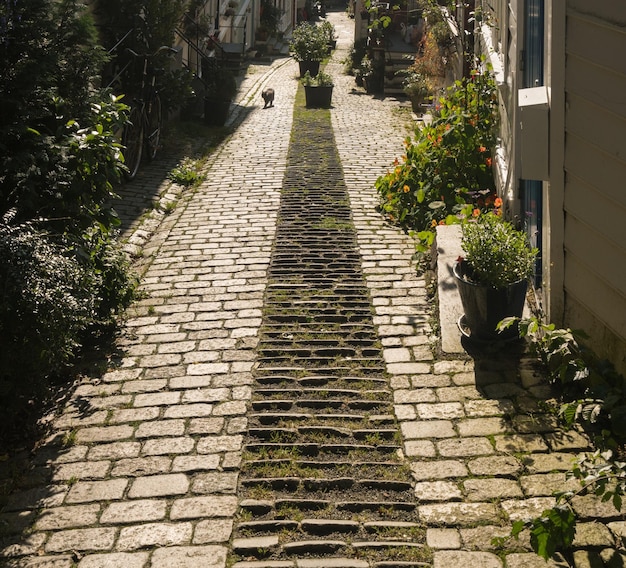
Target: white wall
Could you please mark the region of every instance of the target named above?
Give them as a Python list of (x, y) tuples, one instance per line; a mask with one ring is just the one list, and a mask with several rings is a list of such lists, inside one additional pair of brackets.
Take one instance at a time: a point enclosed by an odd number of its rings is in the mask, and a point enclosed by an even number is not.
[(614, 361), (622, 371), (626, 371), (626, 7), (624, 3), (601, 0), (591, 3), (584, 0), (568, 0), (566, 19), (564, 170), (564, 321), (567, 326), (583, 328), (592, 335), (593, 348), (598, 354)]

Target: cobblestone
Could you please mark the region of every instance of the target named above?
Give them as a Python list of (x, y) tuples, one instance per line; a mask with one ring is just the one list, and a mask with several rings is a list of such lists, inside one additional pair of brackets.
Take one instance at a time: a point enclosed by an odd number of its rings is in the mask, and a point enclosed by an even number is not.
[(237, 500), (235, 496), (213, 496), (209, 497), (197, 497), (178, 499), (172, 505), (170, 513), (171, 520), (189, 519), (206, 518), (228, 516), (232, 516), (237, 506)]
[(500, 520), (496, 506), (490, 503), (460, 503), (449, 503), (433, 505), (424, 505), (419, 507), (420, 518), (425, 522), (431, 525), (454, 526), (469, 526), (477, 524), (496, 523)]
[(149, 499), (151, 500), (138, 500), (131, 502), (120, 502), (112, 503), (106, 507), (100, 518), (100, 522), (104, 524), (121, 524), (161, 520), (166, 517), (167, 501)]
[(81, 529), (63, 530), (53, 533), (45, 544), (45, 551), (49, 553), (56, 552), (79, 551), (87, 551), (110, 550), (113, 546), (116, 534), (116, 530), (112, 528), (91, 528), (87, 529)]
[(132, 498), (153, 497), (175, 495), (182, 495), (186, 494), (189, 487), (189, 481), (186, 475), (179, 473), (178, 474), (162, 475), (156, 475), (145, 477), (137, 477), (132, 483), (128, 492), (128, 497)]
[(124, 551), (130, 551), (152, 546), (166, 547), (188, 543), (191, 539), (193, 528), (191, 523), (147, 523), (149, 524), (138, 525), (122, 528), (117, 543), (117, 549)]
[(80, 481), (71, 487), (65, 501), (67, 503), (78, 503), (102, 501), (121, 499), (129, 481), (125, 479), (117, 479), (111, 480), (87, 482)]
[(80, 505), (68, 507), (61, 507), (48, 509), (44, 510), (37, 520), (34, 526), (36, 530), (53, 530), (80, 527), (95, 524), (101, 507), (97, 504), (91, 505)]
[(112, 476), (117, 477), (134, 477), (153, 474), (163, 473), (169, 470), (171, 462), (170, 457), (150, 457), (146, 458), (130, 458), (117, 461), (111, 472)]
[(119, 553), (89, 555), (83, 558), (78, 565), (78, 568), (143, 568), (147, 563), (149, 556), (149, 552), (127, 553)]

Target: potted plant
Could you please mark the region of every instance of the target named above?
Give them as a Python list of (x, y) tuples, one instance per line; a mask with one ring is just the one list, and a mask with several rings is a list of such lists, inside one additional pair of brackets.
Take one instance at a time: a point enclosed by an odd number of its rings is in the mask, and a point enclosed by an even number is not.
[(334, 84), (331, 76), (320, 70), (314, 78), (307, 70), (302, 80), (305, 91), (306, 108), (328, 108), (331, 106), (332, 94)]
[(528, 280), (533, 274), (537, 249), (530, 247), (525, 232), (517, 229), (499, 216), (500, 209), (482, 215), (463, 224), (461, 243), (465, 256), (459, 258), (453, 269), (464, 312), (464, 325), (469, 329), (469, 338), (481, 341), (491, 341), (495, 339), (508, 339), (517, 336), (517, 328), (511, 327), (499, 334), (496, 329), (499, 322), (507, 317), (521, 317), (526, 297)]
[(419, 73), (410, 70), (404, 74), (403, 87), (404, 92), (410, 100), (413, 112), (420, 115), (423, 111), (422, 106), (431, 93), (426, 78)]
[(203, 68), (203, 75), (205, 91), (204, 94), (204, 119), (207, 124), (214, 125), (223, 126), (227, 119), (231, 103), (234, 98), (237, 91), (237, 83), (233, 72), (216, 62), (211, 61), (206, 63)]
[(380, 57), (371, 58), (367, 54), (363, 59), (361, 64), (363, 83), (367, 93), (372, 94), (378, 94), (383, 92), (384, 78), (384, 59)]
[(320, 29), (321, 28), (326, 40), (327, 50), (330, 51), (336, 48), (337, 42), (337, 38), (335, 32), (335, 28), (333, 24), (328, 20), (324, 20), (320, 25)]
[(300, 71), (300, 77), (304, 77), (308, 70), (312, 76), (318, 74), (320, 63), (327, 54), (327, 48), (326, 37), (323, 31), (319, 26), (305, 22), (298, 25), (292, 32), (292, 38), (290, 42), (290, 51), (294, 59), (299, 63)]

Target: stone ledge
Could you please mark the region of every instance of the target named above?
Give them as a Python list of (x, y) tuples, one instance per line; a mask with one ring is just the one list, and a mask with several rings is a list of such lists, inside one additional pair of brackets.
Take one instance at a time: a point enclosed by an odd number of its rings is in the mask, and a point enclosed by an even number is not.
[(437, 259), (436, 263), (437, 273), (439, 319), (441, 334), (441, 348), (444, 353), (464, 353), (465, 351), (461, 343), (461, 335), (457, 323), (463, 312), (460, 298), (453, 273), (453, 267), (458, 256), (462, 255), (461, 240), (461, 225), (437, 226), (435, 243)]

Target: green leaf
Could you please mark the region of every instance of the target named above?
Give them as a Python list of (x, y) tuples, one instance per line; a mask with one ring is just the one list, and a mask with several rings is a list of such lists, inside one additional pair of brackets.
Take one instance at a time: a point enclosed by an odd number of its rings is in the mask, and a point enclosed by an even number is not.
[(579, 404), (577, 400), (576, 402), (565, 404), (563, 404), (560, 410), (560, 414), (568, 426), (571, 426), (574, 422), (576, 418), (578, 412)]
[(497, 328), (498, 331), (502, 331), (512, 326), (518, 319), (517, 317), (507, 317), (502, 320), (498, 323)]
[(531, 545), (534, 551), (540, 556), (547, 560), (553, 556), (557, 550), (562, 550), (570, 547), (574, 537), (575, 531), (575, 515), (569, 507), (565, 506), (557, 506), (543, 512), (542, 516), (532, 520), (531, 539)]
[(536, 524), (531, 531), (531, 545), (533, 549), (538, 555), (547, 560), (553, 555), (555, 551), (552, 545), (553, 545), (550, 539), (550, 534), (548, 528), (542, 524)]
[(615, 492), (613, 496), (613, 504), (615, 508), (619, 511), (621, 511), (622, 505), (622, 499), (621, 495), (617, 492)]
[(513, 523), (511, 531), (511, 536), (512, 536), (517, 539), (522, 530), (527, 527), (527, 523), (523, 521), (519, 520)]

